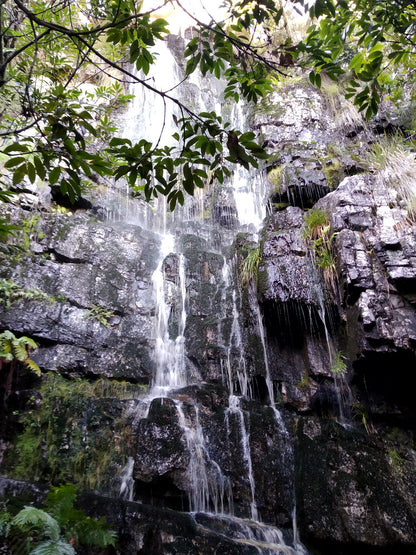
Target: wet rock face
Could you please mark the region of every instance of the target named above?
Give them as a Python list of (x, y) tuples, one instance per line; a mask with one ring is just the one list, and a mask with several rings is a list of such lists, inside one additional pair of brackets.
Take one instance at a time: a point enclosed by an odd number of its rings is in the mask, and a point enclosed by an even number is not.
[(185, 473), (189, 463), (189, 454), (186, 449), (186, 443), (182, 430), (179, 425), (177, 409), (172, 399), (154, 399), (151, 404), (147, 418), (143, 418), (139, 422), (137, 431), (138, 445), (137, 443), (134, 471), (134, 478), (145, 482), (149, 482), (158, 477), (179, 472)]
[(415, 227), (408, 218), (407, 211), (401, 204), (396, 189), (370, 176), (354, 176), (344, 180), (338, 189), (319, 201), (318, 206), (329, 212), (333, 231), (337, 233), (336, 244), (342, 302), (345, 312), (348, 340), (347, 347), (355, 369), (355, 381), (360, 389), (363, 400), (368, 403), (369, 409), (380, 417), (413, 420), (415, 415), (406, 393), (414, 387), (414, 375), (416, 335), (416, 311), (414, 302), (416, 291), (416, 263), (413, 249), (416, 245)]
[(266, 140), (265, 144), (273, 155), (273, 162), (268, 170), (269, 179), (274, 188), (273, 203), (287, 203), (304, 208), (312, 207), (316, 201), (338, 185), (345, 176), (362, 171), (357, 163), (351, 156), (354, 150), (353, 143), (365, 135), (362, 117), (354, 108), (324, 85), (320, 91), (310, 85), (305, 78), (294, 78), (294, 82), (276, 91), (256, 108), (253, 118), (253, 126), (261, 131)]
[(300, 521), (305, 539), (309, 537), (315, 542), (338, 542), (338, 546), (352, 544), (358, 547), (385, 547), (395, 544), (415, 548), (416, 522), (414, 511), (416, 489), (414, 469), (414, 451), (403, 446), (399, 447), (392, 442), (381, 443), (379, 438), (342, 427), (335, 423), (326, 423), (313, 418), (304, 420), (299, 430), (296, 453), (298, 474), (298, 505)]
[[(14, 303), (2, 310), (0, 325), (35, 338), (42, 346), (33, 356), (43, 369), (67, 372), (87, 372), (108, 377), (124, 377), (145, 382), (149, 381), (152, 370), (151, 349), (154, 303), (152, 298), (151, 275), (157, 258), (158, 240), (135, 226), (107, 225), (97, 222), (91, 222), (88, 214), (79, 213), (73, 216), (59, 215), (44, 216), (37, 232), (41, 238), (32, 242), (33, 255), (22, 256), (17, 265), (10, 264), (2, 267), (1, 278), (14, 281), (23, 290), (41, 290), (45, 300), (32, 299)], [(15, 215), (23, 217), (24, 211)]]

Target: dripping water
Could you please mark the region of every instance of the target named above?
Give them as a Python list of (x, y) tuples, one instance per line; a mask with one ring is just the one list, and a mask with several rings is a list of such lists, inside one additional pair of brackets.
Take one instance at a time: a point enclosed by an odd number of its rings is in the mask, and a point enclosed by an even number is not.
[(229, 405), (226, 411), (226, 422), (228, 435), (230, 436), (231, 430), (229, 419), (230, 415), (233, 414), (237, 417), (239, 425), (240, 440), (244, 461), (247, 467), (247, 474), (250, 487), (251, 495), (250, 509), (251, 517), (254, 521), (258, 521), (259, 518), (257, 506), (255, 498), (255, 484), (251, 454), (250, 449), (250, 437), (245, 424), (244, 413), (241, 407), (241, 403), (240, 398), (234, 395), (229, 395)]
[(190, 456), (189, 472), (190, 486), (190, 492), (189, 499), (191, 512), (213, 512), (216, 514), (232, 514), (233, 510), (233, 501), (230, 480), (224, 476), (218, 464), (212, 460), (206, 447), (206, 442), (199, 417), (199, 407), (195, 405), (193, 408), (195, 413), (195, 421), (193, 425), (189, 423), (185, 415), (182, 404), (177, 403), (180, 424), (184, 432)]
[(121, 497), (130, 501), (132, 501), (134, 496), (134, 481), (133, 477), (134, 459), (133, 457), (128, 457), (128, 460), (125, 466), (122, 470), (120, 478), (121, 479), (120, 494)]

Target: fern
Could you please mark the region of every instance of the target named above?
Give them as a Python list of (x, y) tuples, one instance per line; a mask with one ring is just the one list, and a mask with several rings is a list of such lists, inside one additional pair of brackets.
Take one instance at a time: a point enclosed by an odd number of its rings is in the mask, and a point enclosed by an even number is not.
[(68, 543), (61, 540), (56, 541), (48, 541), (42, 542), (35, 547), (35, 548), (31, 550), (29, 555), (74, 555), (77, 553), (72, 546)]
[(76, 543), (88, 546), (95, 546), (103, 548), (110, 545), (114, 546), (116, 539), (116, 533), (108, 528), (107, 524), (103, 518), (96, 520), (90, 517), (86, 516), (82, 510), (75, 509), (73, 505), (75, 503), (77, 487), (71, 484), (68, 484), (53, 488), (47, 497), (45, 507), (51, 515), (53, 515), (63, 528), (67, 530), (69, 536), (75, 538)]
[(103, 517), (97, 521), (90, 517), (84, 517), (84, 518), (75, 525), (73, 530), (78, 543), (88, 546), (95, 546), (103, 548), (110, 545), (115, 546), (116, 534), (113, 530), (109, 530)]
[(4, 511), (0, 513), (0, 536), (5, 535), (9, 532), (10, 528), (10, 523), (12, 518), (10, 514), (6, 511)]
[(26, 347), (23, 342), (19, 341), (17, 338), (12, 341), (14, 357), (21, 362), (25, 361), (28, 355), (27, 354)]
[(69, 484), (53, 487), (47, 496), (47, 499), (45, 505), (45, 509), (60, 522), (63, 526), (70, 521), (74, 510), (73, 505), (76, 498), (76, 486)]
[(4, 358), (9, 362), (16, 360), (24, 363), (27, 368), (35, 373), (39, 376), (41, 375), (41, 371), (38, 365), (34, 361), (29, 358), (28, 349), (37, 348), (37, 345), (34, 340), (25, 336), (18, 338), (9, 330), (7, 330), (0, 335), (0, 358)]
[(41, 370), (39, 366), (32, 360), (31, 359), (27, 359), (25, 362), (25, 366), (31, 371), (40, 377), (41, 375)]
[(42, 531), (43, 534), (47, 536), (53, 541), (58, 541), (60, 534), (60, 527), (57, 521), (53, 517), (43, 510), (30, 506), (25, 506), (12, 520), (11, 524), (22, 530), (22, 531), (29, 530), (33, 527), (37, 528)]

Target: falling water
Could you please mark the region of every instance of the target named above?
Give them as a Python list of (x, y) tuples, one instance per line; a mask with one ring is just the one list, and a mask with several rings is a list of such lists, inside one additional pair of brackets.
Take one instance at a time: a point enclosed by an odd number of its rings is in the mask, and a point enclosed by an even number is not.
[[(135, 215), (140, 226), (160, 234), (160, 253), (152, 278), (155, 307), (154, 332), (154, 349), (155, 375), (149, 391), (139, 405), (136, 422), (146, 416), (152, 399), (166, 396), (174, 401), (189, 456), (187, 487), (190, 511), (196, 515), (203, 513), (209, 518), (219, 515), (233, 523), (231, 537), (241, 544), (252, 545), (263, 555), (303, 553), (286, 545), (280, 529), (257, 522), (259, 517), (256, 501), (256, 489), (250, 443), (250, 421), (241, 404), (243, 398), (251, 398), (250, 379), (247, 367), (240, 321), (239, 305), (241, 298), (239, 290), (233, 285), (231, 277), (235, 274), (231, 263), (224, 254), (220, 239), (216, 247), (224, 260), (218, 287), (222, 288), (218, 295), (220, 302), (218, 322), (218, 333), (223, 351), (229, 395), (228, 406), (225, 410), (226, 428), (230, 435), (230, 418), (237, 427), (245, 474), (250, 490), (250, 522), (233, 517), (233, 497), (231, 481), (211, 454), (198, 404), (189, 397), (186, 402), (180, 400), (180, 389), (190, 385), (185, 339), (188, 316), (187, 272), (191, 272), (180, 246), (181, 241), (175, 240), (181, 233), (181, 218), (190, 218), (195, 212), (196, 201), (178, 211), (172, 216), (167, 216), (166, 201), (155, 201), (152, 208), (143, 205)], [(169, 144), (173, 130), (173, 109), (145, 89), (137, 95), (131, 107), (127, 124), (122, 134), (136, 140), (143, 135), (154, 143)], [(255, 242), (266, 214), (264, 185), (259, 174), (249, 176), (240, 168), (236, 168), (233, 181), (228, 185), (234, 197), (240, 228), (250, 232)], [(163, 91), (172, 90), (180, 78), (175, 60), (166, 44), (158, 43), (158, 67), (162, 71), (151, 78), (151, 85)], [(282, 434), (287, 433), (280, 415), (275, 405), (273, 386), (267, 359), (267, 347), (260, 309), (257, 305), (258, 326), (263, 349), (270, 403)], [(132, 499), (134, 458), (130, 458), (121, 476), (121, 495)], [(218, 99), (200, 94), (200, 109), (213, 109), (220, 110)], [(244, 117), (240, 106), (234, 106), (234, 124), (242, 129)], [(167, 275), (166, 266), (168, 260), (174, 260), (177, 265), (172, 275)], [(222, 322), (230, 318), (230, 330), (222, 329)], [(198, 199), (199, 213), (203, 213), (203, 196)], [(228, 248), (230, 234), (224, 239)], [(195, 73), (191, 79), (199, 80)], [(197, 90), (202, 90), (199, 82)], [(131, 207), (126, 211), (131, 214)]]
[(181, 311), (177, 335), (174, 339), (169, 336), (169, 320), (171, 313), (171, 304), (177, 295), (175, 291), (169, 291), (164, 275), (163, 266), (167, 255), (172, 253), (174, 249), (174, 239), (172, 235), (167, 234), (163, 237), (161, 249), (161, 257), (157, 267), (152, 276), (155, 294), (156, 308), (156, 331), (154, 356), (156, 363), (156, 374), (152, 390), (153, 397), (158, 395), (164, 396), (174, 389), (185, 386), (187, 382), (186, 375), (184, 345), (185, 340), (184, 335), (186, 323), (186, 294), (185, 279), (184, 258), (182, 254), (179, 255), (179, 285), (181, 304)]
[(250, 505), (251, 513), (251, 517), (254, 521), (258, 521), (258, 511), (255, 499), (255, 485), (250, 447), (250, 437), (248, 431), (247, 433), (244, 417), (244, 413), (241, 407), (240, 398), (234, 395), (229, 395), (229, 406), (226, 412), (226, 420), (228, 435), (230, 435), (230, 427), (229, 418), (230, 414), (235, 414), (239, 422), (239, 426), (240, 438), (244, 461), (245, 461), (247, 468), (247, 472), (251, 493), (251, 500)]
[(133, 475), (134, 461), (133, 457), (128, 457), (128, 460), (120, 475), (121, 481), (120, 492), (120, 496), (125, 499), (132, 501), (134, 494), (134, 482)]
[(263, 322), (263, 318), (257, 298), (255, 296), (256, 300), (254, 301), (259, 331), (263, 352), (265, 371), (266, 375), (265, 379), (269, 397), (269, 402), (273, 412), (280, 431), (283, 435), (288, 436), (288, 432), (281, 415), (276, 406), (273, 383), (271, 377), (267, 350), (265, 330)]
[(206, 443), (199, 417), (199, 410), (198, 406), (194, 406), (195, 416), (195, 423), (192, 425), (185, 416), (183, 408), (181, 404), (177, 404), (180, 424), (184, 431), (190, 455), (189, 475), (190, 483), (190, 508), (191, 512), (208, 512), (212, 511), (216, 514), (233, 514), (233, 504), (231, 486), (229, 479), (224, 476), (219, 466), (210, 456), (206, 447)]

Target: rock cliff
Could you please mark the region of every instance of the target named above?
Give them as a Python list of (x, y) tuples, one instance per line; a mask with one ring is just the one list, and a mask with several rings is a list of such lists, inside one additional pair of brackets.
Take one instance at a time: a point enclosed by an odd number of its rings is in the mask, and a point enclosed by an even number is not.
[[(298, 79), (282, 87), (252, 114), (251, 126), (261, 134), (273, 157), (262, 177), (270, 182), (270, 211), (260, 235), (261, 257), (257, 274), (241, 280), (241, 267), (254, 248), (250, 228), (238, 226), (237, 210), (229, 185), (208, 191), (199, 221), (190, 209), (171, 227), (180, 251), (166, 254), (162, 266), (164, 299), (169, 309), (168, 336), (175, 339), (186, 311), (184, 338), (187, 383), (166, 397), (149, 395), (157, 367), (155, 321), (157, 310), (153, 280), (160, 256), (161, 236), (138, 221), (123, 224), (102, 218), (103, 199), (91, 198), (91, 209), (70, 212), (52, 211), (52, 205), (40, 201), (35, 209), (22, 194), (20, 204), (5, 206), (12, 222), (23, 223), (26, 250), (9, 253), (2, 260), (1, 328), (34, 338), (40, 347), (31, 356), (43, 370), (41, 380), (23, 371), (13, 376), (11, 389), (2, 382), (2, 473), (9, 478), (44, 484), (77, 480), (83, 489), (107, 495), (104, 512), (120, 533), (119, 553), (212, 553), (214, 544), (223, 553), (258, 553), (257, 548), (242, 540), (236, 521), (180, 512), (202, 506), (242, 518), (257, 517), (272, 527), (280, 526), (288, 543), (295, 509), (302, 543), (322, 553), (405, 553), (416, 549), (415, 419), (416, 275), (416, 227), (398, 187), (365, 168), (363, 152), (376, 137), (352, 107)], [(123, 466), (133, 456), (133, 502), (118, 497)], [(313, 210), (326, 214), (326, 229), (313, 239), (305, 231), (306, 216)], [(191, 467), (207, 478), (205, 501), (196, 499)], [(103, 514), (103, 503), (98, 496), (80, 499), (95, 514)], [(316, 249), (325, 244), (332, 262), (323, 268)]]

